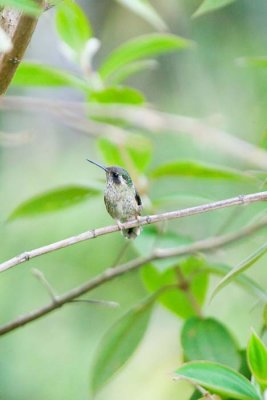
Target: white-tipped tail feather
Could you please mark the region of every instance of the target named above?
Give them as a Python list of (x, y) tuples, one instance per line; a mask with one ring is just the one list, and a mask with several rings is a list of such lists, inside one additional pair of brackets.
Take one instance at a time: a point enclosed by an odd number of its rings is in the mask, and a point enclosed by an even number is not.
[(141, 227), (137, 227), (139, 226), (135, 227), (134, 227), (127, 229), (122, 230), (122, 232), (123, 236), (129, 239), (136, 239), (136, 237), (140, 235), (141, 231)]

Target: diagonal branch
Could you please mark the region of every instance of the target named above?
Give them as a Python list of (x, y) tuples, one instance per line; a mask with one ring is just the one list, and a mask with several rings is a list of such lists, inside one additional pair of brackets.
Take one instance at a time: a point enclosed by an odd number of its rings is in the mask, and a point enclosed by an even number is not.
[(204, 240), (198, 241), (192, 244), (169, 249), (156, 249), (153, 253), (148, 256), (138, 258), (116, 267), (107, 269), (102, 273), (88, 281), (64, 294), (55, 298), (51, 303), (43, 307), (21, 316), (10, 322), (0, 327), (0, 336), (5, 334), (38, 319), (47, 314), (59, 308), (80, 296), (122, 275), (132, 271), (137, 270), (148, 263), (158, 259), (163, 259), (185, 255), (203, 251), (212, 251), (216, 249), (240, 240), (255, 233), (267, 225), (267, 218), (264, 218), (259, 222), (244, 228), (237, 232), (216, 237), (209, 238)]
[(227, 132), (212, 126), (202, 120), (194, 118), (162, 112), (152, 108), (147, 107), (143, 107), (108, 105), (88, 105), (87, 103), (57, 100), (32, 97), (9, 96), (1, 99), (0, 104), (0, 109), (9, 110), (14, 110), (18, 109), (32, 112), (37, 111), (44, 113), (45, 111), (60, 117), (62, 122), (84, 133), (97, 137), (106, 135), (116, 141), (124, 141), (126, 130), (117, 126), (102, 122), (96, 122), (93, 118), (88, 121), (88, 114), (92, 117), (98, 116), (123, 119), (132, 126), (143, 130), (158, 133), (166, 131), (179, 134), (188, 134), (198, 143), (222, 151), (229, 155), (247, 163), (252, 166), (266, 170), (267, 168), (267, 152), (253, 144), (239, 138), (235, 137)]
[(156, 110), (152, 108), (147, 108), (128, 106), (122, 106), (110, 105), (108, 106), (89, 109), (89, 115), (94, 116), (113, 118), (120, 118), (126, 121), (134, 127), (158, 133), (166, 131), (177, 133), (187, 133), (198, 143), (213, 149), (218, 149), (233, 157), (263, 169), (267, 169), (267, 154), (265, 150), (226, 132), (209, 125), (202, 120), (184, 116), (167, 113)]
[[(202, 205), (155, 215), (147, 216), (142, 217), (136, 220), (121, 224), (121, 229), (127, 229), (132, 227), (145, 225), (190, 216), (228, 207), (239, 205), (243, 205), (267, 200), (267, 191), (252, 194), (242, 195), (235, 197)], [(0, 272), (2, 272), (17, 265), (25, 262), (31, 259), (78, 243), (87, 240), (93, 239), (97, 237), (119, 231), (118, 225), (113, 225), (106, 227), (90, 230), (75, 236), (70, 237), (51, 244), (40, 247), (30, 251), (25, 252), (8, 260), (0, 265)]]

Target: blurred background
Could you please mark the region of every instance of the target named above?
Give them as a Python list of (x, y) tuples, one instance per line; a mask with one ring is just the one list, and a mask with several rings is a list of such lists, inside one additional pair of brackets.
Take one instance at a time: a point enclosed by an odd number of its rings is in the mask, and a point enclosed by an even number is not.
[[(195, 19), (190, 18), (200, 4), (200, 0), (153, 0), (153, 5), (167, 24), (171, 32), (195, 41), (194, 47), (175, 54), (168, 54), (158, 58), (158, 67), (152, 71), (142, 73), (128, 80), (128, 84), (143, 91), (149, 103), (163, 111), (200, 118), (238, 137), (263, 147), (266, 143), (267, 70), (256, 68), (241, 68), (237, 60), (242, 57), (263, 56), (267, 54), (267, 3), (262, 0), (249, 0), (237, 1), (225, 8)], [(86, 157), (103, 162), (94, 139), (66, 126), (64, 122), (40, 110), (39, 112), (11, 111), (0, 111), (0, 130), (6, 134), (25, 133), (29, 139), (23, 144), (15, 146), (4, 140), (0, 149), (0, 173), (1, 191), (0, 233), (1, 237), (0, 256), (2, 261), (20, 253), (90, 229), (107, 225), (112, 222), (106, 211), (101, 196), (79, 205), (53, 214), (6, 223), (7, 217), (17, 205), (34, 195), (69, 184), (104, 183), (101, 171), (85, 162)], [(107, 328), (146, 293), (137, 273), (132, 273), (109, 283), (91, 293), (87, 297), (120, 302), (120, 307), (116, 309), (85, 304), (72, 304), (1, 338), (0, 345), (0, 399), (88, 399), (91, 366), (96, 347)], [(40, 269), (60, 294), (78, 285), (111, 265), (123, 244), (121, 234), (115, 233), (40, 257), (1, 274), (0, 285), (0, 320), (2, 324), (22, 314), (50, 302), (48, 294), (31, 272), (32, 267)], [(126, 367), (96, 396), (100, 400), (108, 399), (150, 400), (187, 399), (190, 393), (189, 385), (172, 381), (171, 374), (180, 364), (179, 333), (181, 322), (167, 310), (157, 307), (142, 345)], [(145, 21), (114, 1), (108, 0), (78, 2), (90, 19), (96, 37), (102, 41), (101, 49), (95, 60), (98, 64), (111, 50), (132, 37), (155, 30)], [(150, 190), (152, 197), (160, 191), (167, 194), (178, 193), (195, 200), (163, 205), (162, 212), (197, 204), (197, 198), (214, 200), (262, 190), (257, 184), (240, 183), (223, 180), (172, 178), (151, 185)], [(245, 346), (251, 325), (258, 327), (262, 311), (251, 296), (237, 286), (230, 285), (205, 307), (205, 313), (226, 322), (241, 345)], [(153, 144), (153, 155), (150, 168), (166, 161), (187, 158), (215, 163), (246, 170), (252, 167), (216, 149), (207, 148), (186, 135), (173, 135), (167, 131), (157, 135), (148, 135)], [(65, 69), (80, 74), (79, 69), (67, 59), (61, 51), (54, 24), (54, 11), (52, 8), (41, 17), (25, 58)], [(172, 222), (170, 228), (196, 239), (206, 238), (219, 232), (225, 222), (230, 221), (233, 210), (229, 209)], [(216, 259), (233, 266), (261, 245), (264, 239), (263, 232), (248, 240), (216, 253)], [(79, 92), (69, 89), (20, 89), (10, 87), (8, 95), (38, 96), (49, 99), (84, 100)], [(230, 226), (223, 226), (224, 232), (244, 226), (266, 207), (262, 204), (256, 204), (242, 209)], [(249, 273), (265, 287), (267, 283), (264, 258)]]

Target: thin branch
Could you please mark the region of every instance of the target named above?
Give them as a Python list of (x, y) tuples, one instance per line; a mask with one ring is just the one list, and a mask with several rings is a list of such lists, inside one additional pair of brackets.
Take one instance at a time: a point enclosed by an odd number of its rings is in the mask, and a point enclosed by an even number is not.
[(40, 308), (29, 313), (21, 316), (10, 322), (0, 327), (0, 335), (3, 335), (42, 317), (43, 316), (59, 308), (80, 296), (122, 275), (132, 271), (137, 270), (148, 263), (158, 259), (168, 258), (191, 254), (202, 251), (213, 251), (217, 248), (231, 244), (253, 234), (267, 225), (267, 217), (261, 221), (245, 228), (237, 232), (217, 237), (214, 237), (196, 242), (190, 245), (186, 245), (173, 249), (156, 249), (153, 253), (148, 256), (135, 259), (117, 267), (108, 269), (90, 280), (60, 296), (57, 296), (57, 301)]
[(117, 143), (123, 143), (128, 132), (123, 128), (103, 122), (95, 121), (92, 119), (88, 119), (86, 103), (56, 100), (48, 99), (14, 96), (5, 96), (0, 99), (0, 109), (5, 110), (17, 110), (15, 109), (23, 110), (30, 113), (39, 111), (42, 115), (47, 112), (59, 118), (64, 124), (92, 137), (103, 137), (107, 136), (112, 139)]
[(122, 260), (123, 256), (124, 256), (126, 251), (129, 247), (131, 243), (131, 241), (127, 241), (127, 242), (125, 241), (122, 248), (120, 250), (113, 263), (111, 267), (113, 268), (117, 266)]
[[(158, 222), (181, 218), (204, 213), (215, 210), (238, 205), (243, 205), (267, 200), (267, 191), (252, 194), (242, 195), (235, 197), (202, 205), (154, 215), (141, 217), (137, 220), (136, 220), (121, 224), (122, 229), (128, 229), (133, 227), (156, 223)], [(17, 265), (25, 262), (31, 259), (78, 243), (87, 240), (93, 239), (97, 237), (119, 231), (118, 224), (106, 227), (90, 230), (75, 236), (70, 237), (51, 244), (40, 247), (30, 251), (25, 252), (10, 259), (0, 265), (0, 272), (2, 272)]]
[(202, 317), (202, 311), (200, 306), (191, 288), (190, 282), (185, 276), (182, 270), (179, 265), (175, 268), (178, 280), (178, 286), (184, 293), (196, 314), (200, 317)]
[[(37, 17), (26, 15), (18, 10), (6, 7), (0, 13), (0, 25), (10, 38), (13, 45), (12, 49), (7, 53), (0, 53), (0, 95), (5, 93), (27, 48), (37, 23)], [(38, 4), (42, 5), (42, 0), (36, 0)]]
[(0, 131), (0, 145), (6, 147), (11, 147), (20, 146), (28, 143), (32, 140), (32, 136), (30, 132), (24, 131), (19, 132), (10, 134), (2, 131)]
[(164, 131), (179, 133), (186, 133), (191, 135), (196, 142), (202, 145), (218, 149), (229, 155), (263, 169), (267, 169), (267, 152), (264, 150), (252, 144), (234, 136), (226, 132), (209, 125), (202, 120), (158, 111), (151, 108), (146, 108), (127, 106), (120, 107), (111, 105), (103, 108), (99, 107), (95, 109), (90, 108), (88, 113), (92, 116), (103, 116), (113, 118), (122, 118), (136, 127), (158, 133)]
[[(33, 270), (32, 268), (32, 273), (34, 274), (44, 287), (47, 291), (51, 299), (54, 304), (57, 304), (57, 295), (54, 289), (50, 283), (45, 276), (43, 272), (39, 270), (34, 268)], [(119, 303), (112, 301), (101, 300), (91, 299), (74, 299), (69, 301), (69, 303), (73, 303), (75, 302), (91, 304), (105, 306), (109, 307), (114, 308), (119, 306)]]
[(101, 122), (97, 122), (93, 120), (88, 120), (88, 114), (92, 117), (98, 116), (123, 119), (133, 126), (155, 133), (158, 133), (166, 131), (181, 134), (188, 134), (199, 144), (223, 151), (227, 154), (246, 162), (258, 168), (267, 169), (267, 151), (232, 135), (220, 129), (211, 126), (204, 120), (161, 112), (151, 108), (134, 107), (128, 106), (100, 105), (95, 105), (79, 102), (72, 102), (57, 100), (37, 98), (9, 96), (1, 99), (0, 104), (0, 109), (8, 109), (12, 110), (21, 109), (32, 112), (38, 111), (43, 114), (46, 111), (60, 117), (61, 121), (85, 133), (95, 136), (103, 136), (107, 135), (115, 140), (124, 140), (127, 130)]
[(105, 300), (87, 299), (75, 299), (71, 300), (67, 303), (84, 303), (108, 307), (112, 308), (116, 308), (120, 306), (121, 305), (117, 302)]
[(54, 289), (48, 281), (45, 276), (43, 272), (35, 268), (31, 270), (33, 271), (32, 272), (42, 284), (45, 288), (49, 294), (53, 302), (56, 303), (57, 301), (57, 295)]

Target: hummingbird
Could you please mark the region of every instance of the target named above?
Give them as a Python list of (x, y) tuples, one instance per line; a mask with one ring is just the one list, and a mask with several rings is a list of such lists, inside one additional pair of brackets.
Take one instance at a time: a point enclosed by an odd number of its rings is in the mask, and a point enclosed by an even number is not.
[(118, 166), (113, 166), (107, 167), (88, 159), (86, 160), (102, 169), (106, 172), (106, 186), (104, 192), (104, 200), (106, 208), (111, 217), (114, 219), (125, 237), (129, 239), (135, 239), (140, 234), (141, 230), (139, 226), (126, 229), (121, 229), (121, 223), (127, 222), (139, 218), (141, 214), (142, 206), (142, 202), (139, 194), (135, 187), (133, 182), (128, 172), (124, 169)]

